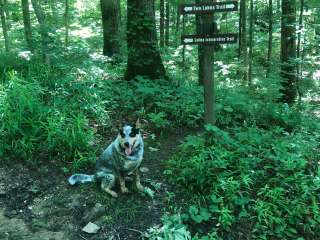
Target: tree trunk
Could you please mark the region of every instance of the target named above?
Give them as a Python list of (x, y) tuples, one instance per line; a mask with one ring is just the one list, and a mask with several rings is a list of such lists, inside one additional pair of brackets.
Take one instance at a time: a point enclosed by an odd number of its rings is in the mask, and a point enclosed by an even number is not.
[(304, 0), (300, 0), (300, 7), (299, 24), (298, 40), (297, 45), (297, 58), (299, 61), (299, 63), (297, 65), (297, 88), (299, 99), (299, 103), (301, 102), (302, 94), (301, 90), (300, 89), (300, 82), (302, 78), (302, 63), (301, 63), (303, 59), (300, 59), (301, 45), (301, 38), (303, 26), (303, 18), (304, 4)]
[(32, 31), (30, 15), (29, 2), (29, 0), (23, 0), (21, 1), (22, 7), (23, 18), (25, 37), (28, 49), (32, 52), (34, 51), (33, 40), (32, 35)]
[(107, 56), (112, 57), (115, 55), (120, 55), (120, 8), (119, 1), (121, 0), (100, 0), (101, 9), (102, 17), (103, 33), (104, 43), (103, 50), (103, 54)]
[(4, 4), (4, 9), (6, 17), (6, 22), (8, 31), (10, 31), (10, 30), (12, 26), (12, 24), (10, 20), (11, 16), (10, 18), (9, 4), (11, 3), (8, 3), (8, 0), (3, 0)]
[[(201, 67), (202, 69), (204, 59), (203, 58), (204, 50), (204, 46), (202, 45), (198, 45), (198, 69), (199, 67), (198, 76), (198, 83), (199, 85), (203, 85), (203, 79), (204, 79), (203, 75), (203, 71), (200, 71)], [(201, 34), (202, 28), (201, 30), (201, 26), (203, 23), (201, 21), (201, 17), (198, 15), (196, 15), (196, 30), (197, 34)], [(197, 2), (199, 2), (198, 0)]]
[(50, 7), (52, 12), (52, 16), (55, 23), (56, 22), (58, 21), (57, 4), (57, 1), (55, 0), (50, 0)]
[(165, 16), (165, 0), (160, 0), (160, 46), (161, 48), (164, 47), (164, 32)]
[(296, 36), (295, 32), (296, 22), (296, 6), (295, 0), (282, 0), (282, 6), (281, 29), (281, 75), (282, 79), (281, 82), (282, 88), (280, 91), (281, 95), (281, 101), (290, 104), (294, 103), (296, 96), (296, 87), (295, 66), (294, 61), (296, 57)]
[(47, 24), (44, 12), (39, 3), (38, 0), (31, 0), (32, 5), (37, 19), (39, 23), (40, 27), (41, 40), (42, 48), (43, 59), (46, 64), (49, 65), (50, 65), (49, 51), (49, 47), (50, 37), (49, 37)]
[(249, 62), (248, 79), (248, 85), (251, 86), (252, 82), (252, 75), (253, 55), (253, 23), (254, 19), (253, 14), (253, 0), (251, 0), (250, 3), (250, 18), (249, 41)]
[(179, 30), (180, 26), (180, 17), (181, 17), (179, 5), (177, 7), (176, 24), (176, 34)]
[(169, 41), (170, 27), (170, 7), (169, 0), (167, 0), (166, 3), (166, 11), (165, 26), (165, 43), (167, 47), (169, 45)]
[(127, 0), (127, 35), (128, 57), (125, 79), (130, 80), (134, 78), (138, 75), (142, 75), (151, 79), (159, 79), (165, 77), (165, 71), (157, 44), (157, 40), (155, 18), (154, 0)]
[(268, 47), (267, 64), (267, 77), (269, 76), (271, 69), (271, 62), (272, 52), (273, 32), (273, 1), (271, 0), (269, 0), (269, 18), (268, 35)]
[(5, 44), (5, 49), (8, 53), (10, 50), (8, 34), (8, 27), (6, 21), (6, 17), (5, 8), (6, 8), (5, 4), (3, 0), (0, 0), (0, 14), (2, 27), (3, 33)]
[(68, 47), (69, 43), (69, 0), (65, 0), (65, 15), (64, 13), (65, 21), (65, 47)]
[(243, 77), (246, 82), (247, 82), (248, 78), (248, 62), (247, 43), (247, 26), (246, 28), (247, 20), (247, 9), (246, 0), (241, 0), (240, 5), (240, 14), (241, 22), (240, 29), (241, 27), (240, 46), (240, 54), (243, 61)]
[[(183, 44), (182, 55), (182, 68), (184, 71), (186, 66), (185, 61), (185, 54), (186, 46), (187, 45)], [(183, 15), (182, 24), (182, 34), (185, 34), (186, 20), (186, 15)]]

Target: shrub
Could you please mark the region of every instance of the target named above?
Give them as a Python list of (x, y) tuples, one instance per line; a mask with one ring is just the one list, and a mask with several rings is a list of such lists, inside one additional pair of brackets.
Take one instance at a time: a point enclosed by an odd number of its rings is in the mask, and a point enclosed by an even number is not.
[(181, 146), (182, 152), (169, 161), (167, 173), (171, 177), (171, 181), (182, 186), (192, 199), (199, 197), (198, 204), (191, 203), (188, 214), (190, 224), (196, 227), (202, 224), (211, 225), (210, 232), (223, 239), (236, 238), (241, 235), (245, 238), (256, 239), (316, 239), (320, 238), (320, 232), (318, 226), (320, 222), (320, 212), (319, 208), (320, 200), (320, 172), (318, 168), (320, 134), (319, 129), (315, 132), (301, 131), (291, 135), (279, 127), (269, 131), (253, 127), (232, 129), (229, 133), (209, 125), (205, 136), (189, 136)]
[[(7, 83), (0, 90), (0, 132), (1, 138), (0, 153), (1, 159), (14, 159), (34, 164), (46, 157), (53, 158), (59, 158), (59, 161), (75, 161), (76, 165), (79, 166), (91, 160), (93, 153), (92, 145), (93, 137), (93, 130), (89, 127), (87, 118), (81, 113), (76, 114), (72, 113), (61, 112), (57, 109), (49, 106), (45, 104), (44, 99), (46, 92), (37, 82), (28, 82), (20, 79), (13, 73), (11, 73)], [(66, 111), (67, 106), (63, 107)], [(79, 159), (83, 160), (79, 163)]]
[(44, 139), (43, 130), (43, 124), (46, 120), (47, 108), (41, 103), (42, 89), (37, 83), (29, 83), (18, 78), (15, 74), (11, 73), (9, 82), (1, 90), (1, 101), (0, 107), (1, 119), (1, 157), (6, 158), (12, 157), (29, 161), (33, 161), (33, 157), (38, 154), (41, 148), (39, 144), (43, 143)]

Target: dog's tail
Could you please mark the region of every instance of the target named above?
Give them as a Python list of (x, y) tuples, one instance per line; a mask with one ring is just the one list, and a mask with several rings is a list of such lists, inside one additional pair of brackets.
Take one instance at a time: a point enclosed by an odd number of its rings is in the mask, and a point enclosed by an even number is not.
[(75, 174), (70, 177), (69, 177), (68, 181), (70, 185), (75, 185), (76, 183), (80, 183), (95, 182), (96, 180), (96, 179), (95, 175), (79, 174)]

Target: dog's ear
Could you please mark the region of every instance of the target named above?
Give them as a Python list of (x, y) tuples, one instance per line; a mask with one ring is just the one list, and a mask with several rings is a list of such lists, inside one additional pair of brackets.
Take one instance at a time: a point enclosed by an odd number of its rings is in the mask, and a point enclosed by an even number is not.
[(135, 127), (138, 129), (140, 129), (141, 125), (140, 122), (140, 118), (138, 118), (136, 122)]
[(138, 118), (135, 124), (135, 128), (139, 131), (141, 127), (140, 120), (139, 118)]

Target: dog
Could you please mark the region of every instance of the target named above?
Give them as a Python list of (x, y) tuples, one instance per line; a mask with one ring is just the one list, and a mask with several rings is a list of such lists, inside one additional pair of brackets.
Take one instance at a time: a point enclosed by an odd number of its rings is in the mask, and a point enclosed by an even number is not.
[(139, 118), (133, 127), (128, 124), (125, 124), (121, 127), (115, 140), (105, 149), (96, 162), (95, 175), (77, 174), (72, 175), (68, 180), (71, 185), (75, 185), (77, 183), (94, 182), (98, 181), (101, 182), (101, 189), (108, 193), (113, 197), (118, 197), (118, 194), (111, 189), (116, 185), (116, 181), (120, 183), (120, 187), (121, 193), (128, 193), (129, 191), (125, 184), (125, 177), (133, 173), (135, 177), (135, 186), (140, 191), (145, 191), (140, 181), (139, 168), (143, 159), (144, 147), (143, 139), (140, 132), (140, 125)]

